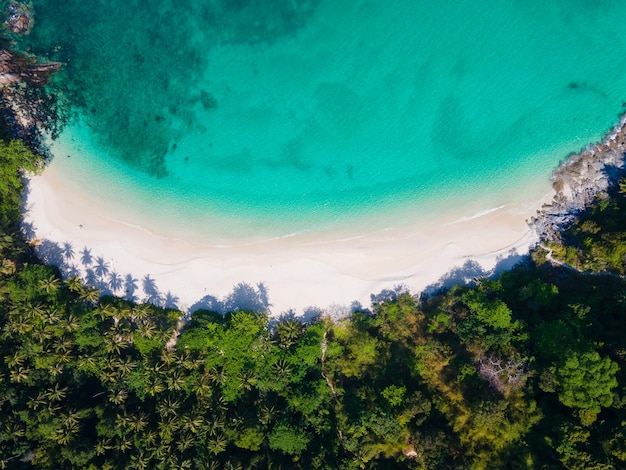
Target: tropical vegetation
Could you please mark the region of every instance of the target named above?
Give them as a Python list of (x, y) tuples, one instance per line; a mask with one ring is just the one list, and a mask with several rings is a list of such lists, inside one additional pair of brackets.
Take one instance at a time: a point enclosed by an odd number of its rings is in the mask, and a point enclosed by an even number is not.
[(416, 297), (400, 291), (339, 322), (322, 317), (306, 325), (291, 318), (277, 322), (262, 314), (238, 310), (222, 315), (206, 310), (195, 311), (181, 330), (181, 312), (100, 295), (77, 278), (61, 279), (56, 268), (41, 264), (19, 232), (22, 170), (36, 171), (42, 163), (19, 142), (1, 142), (0, 157), (0, 468), (171, 469), (327, 468), (332, 469), (401, 468), (427, 469), (536, 468), (612, 469), (626, 467), (626, 293), (625, 270), (626, 196), (617, 194), (592, 206), (550, 249), (566, 267), (546, 261), (544, 250), (538, 248), (530, 259), (495, 279), (478, 279), (474, 287), (457, 286), (433, 296)]

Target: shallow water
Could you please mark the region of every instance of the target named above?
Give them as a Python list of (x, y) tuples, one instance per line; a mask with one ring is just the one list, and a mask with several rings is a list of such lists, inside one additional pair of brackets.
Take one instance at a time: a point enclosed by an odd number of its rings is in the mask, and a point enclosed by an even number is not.
[(136, 0), (35, 0), (36, 27), (26, 40), (33, 51), (67, 64), (52, 85), (74, 104), (76, 119), (62, 137), (64, 151), (71, 150), (76, 178), (83, 179), (85, 190), (96, 191), (130, 207), (156, 227), (175, 224), (187, 231), (215, 231), (232, 236), (254, 233), (276, 236), (350, 223), (406, 207), (423, 216), (467, 207), (467, 214), (525, 199), (537, 181), (545, 181), (564, 156), (599, 138), (616, 121), (626, 99), (626, 7), (617, 2), (565, 1), (443, 2), (356, 0), (202, 0), (149, 2)]

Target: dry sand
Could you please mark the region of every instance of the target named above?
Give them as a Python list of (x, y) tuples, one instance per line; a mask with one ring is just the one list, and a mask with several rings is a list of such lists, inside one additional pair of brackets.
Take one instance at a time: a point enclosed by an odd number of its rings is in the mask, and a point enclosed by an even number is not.
[[(254, 243), (213, 246), (160, 236), (137, 225), (90, 195), (89, 191), (69, 184), (60, 166), (53, 162), (43, 175), (31, 177), (25, 209), (25, 223), (40, 246), (41, 257), (60, 266), (65, 275), (77, 273), (102, 289), (140, 301), (148, 300), (163, 305), (175, 306), (185, 311), (200, 307), (222, 310), (235, 307), (258, 308), (268, 307), (272, 317), (291, 311), (300, 314), (320, 311), (336, 316), (348, 314), (356, 303), (369, 308), (373, 296), (401, 285), (416, 294), (429, 286), (441, 285), (444, 275), (451, 281), (464, 281), (491, 271), (498, 262), (508, 258), (500, 267), (507, 268), (536, 241), (526, 221), (535, 214), (538, 208), (554, 196), (546, 180), (544, 196), (521, 203), (510, 204), (471, 215), (462, 211), (434, 220), (337, 239), (302, 235)], [(113, 272), (131, 283), (112, 287), (110, 283)], [(90, 251), (85, 260), (84, 247)]]

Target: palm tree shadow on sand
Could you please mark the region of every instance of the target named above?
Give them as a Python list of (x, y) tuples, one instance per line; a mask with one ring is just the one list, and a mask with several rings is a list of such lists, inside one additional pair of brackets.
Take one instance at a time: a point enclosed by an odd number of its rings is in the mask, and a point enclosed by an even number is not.
[(234, 286), (230, 294), (222, 300), (213, 295), (207, 295), (194, 304), (189, 308), (189, 312), (193, 312), (196, 310), (208, 310), (223, 314), (233, 311), (244, 310), (259, 313), (264, 313), (269, 311), (271, 307), (269, 300), (269, 293), (267, 288), (263, 283), (259, 283), (256, 287), (243, 282)]
[(93, 262), (93, 258), (91, 254), (91, 250), (89, 249), (85, 246), (82, 251), (80, 251), (81, 256), (80, 260), (82, 265), (86, 267), (90, 266)]
[[(80, 252), (79, 264), (75, 262), (75, 253), (71, 242), (60, 244), (45, 240), (34, 247), (38, 257), (45, 263), (57, 266), (64, 278), (78, 276), (88, 285), (96, 288), (104, 295), (117, 295), (130, 301), (140, 303), (151, 303), (160, 307), (178, 309), (180, 300), (177, 296), (170, 292), (163, 293), (158, 287), (157, 281), (148, 274), (144, 275), (141, 281), (130, 273), (122, 274), (112, 270), (103, 257), (93, 255), (88, 247), (84, 247)], [(358, 311), (370, 312), (370, 307), (363, 307), (358, 301), (345, 305), (331, 305), (323, 309), (316, 306), (310, 306), (299, 312), (292, 310), (281, 312), (271, 312), (270, 292), (263, 282), (253, 285), (243, 282), (235, 285), (230, 293), (222, 298), (208, 293), (188, 308), (185, 318), (197, 310), (207, 310), (223, 314), (235, 311), (250, 311), (258, 313), (272, 313), (271, 324), (295, 319), (307, 323), (313, 322), (323, 316), (328, 316), (334, 319), (345, 318)], [(474, 284), (477, 279), (491, 278), (525, 260), (529, 259), (528, 255), (520, 255), (513, 250), (506, 255), (498, 258), (494, 269), (486, 270), (476, 261), (469, 259), (462, 265), (452, 269), (437, 281), (422, 290), (421, 295), (429, 296), (458, 284), (465, 285)], [(371, 304), (393, 301), (400, 295), (410, 291), (405, 285), (399, 284), (370, 296)]]
[(453, 268), (436, 282), (424, 288), (422, 292), (423, 295), (433, 295), (439, 292), (450, 288), (455, 285), (463, 285), (468, 286), (475, 285), (478, 279), (488, 279), (496, 277), (503, 272), (512, 269), (514, 266), (530, 259), (528, 255), (520, 255), (516, 249), (512, 249), (507, 255), (498, 257), (495, 265), (491, 270), (486, 270), (476, 261), (469, 259), (462, 265)]

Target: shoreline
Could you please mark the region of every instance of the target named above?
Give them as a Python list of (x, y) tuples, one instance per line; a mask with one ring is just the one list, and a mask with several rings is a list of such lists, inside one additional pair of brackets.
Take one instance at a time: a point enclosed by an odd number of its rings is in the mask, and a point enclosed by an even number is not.
[(529, 224), (540, 240), (551, 240), (555, 238), (575, 220), (576, 215), (592, 204), (598, 198), (608, 197), (608, 191), (619, 178), (626, 165), (626, 114), (623, 114), (617, 124), (607, 132), (599, 142), (590, 144), (577, 153), (570, 154), (562, 161), (554, 172), (552, 178), (552, 186), (555, 193), (551, 201), (540, 208), (535, 216), (530, 219)]
[[(127, 214), (119, 214), (101, 194), (99, 199), (82, 187), (71, 185), (53, 162), (41, 176), (30, 178), (23, 216), (23, 228), (27, 238), (36, 245), (41, 260), (58, 266), (64, 276), (78, 275), (102, 291), (138, 301), (146, 301), (187, 311), (203, 306), (220, 311), (235, 307), (269, 310), (274, 317), (293, 309), (301, 314), (315, 309), (344, 316), (357, 305), (367, 308), (378, 293), (390, 292), (402, 285), (414, 292), (432, 289), (453, 281), (464, 281), (489, 274), (492, 269), (509, 267), (540, 240), (553, 237), (571, 222), (576, 214), (609, 188), (613, 177), (604, 170), (610, 167), (623, 169), (626, 144), (626, 116), (601, 141), (567, 157), (552, 174), (552, 190), (547, 180), (543, 194), (536, 193), (534, 199), (508, 204), (504, 200), (492, 206), (476, 207), (423, 220), (407, 211), (408, 219), (384, 229), (379, 226), (355, 233), (349, 230), (320, 234), (297, 233), (270, 239), (209, 245), (177, 236), (160, 235), (157, 227), (138, 222)], [(5, 105), (24, 129), (43, 133), (54, 119), (64, 121), (54, 114), (37, 120), (46, 103), (25, 115), (20, 95), (5, 93)], [(54, 62), (31, 67), (29, 78), (34, 83), (43, 82), (62, 65)], [(544, 188), (541, 183), (532, 188)]]
[(523, 202), (498, 204), (479, 210), (472, 208), (440, 215), (426, 221), (410, 215), (391, 228), (380, 226), (358, 231), (338, 230), (322, 233), (294, 233), (287, 236), (249, 240), (200, 242), (193, 237), (161, 235), (156, 227), (149, 227), (85, 191), (52, 162), (41, 175), (30, 179), (23, 220), (26, 237), (37, 245), (37, 252), (43, 261), (58, 266), (64, 277), (78, 275), (88, 284), (96, 287), (104, 293), (178, 309), (188, 313), (201, 307), (222, 312), (238, 308), (269, 312), (272, 317), (295, 315), (306, 318), (324, 313), (333, 317), (342, 317), (400, 290), (429, 293), (456, 283), (464, 283), (511, 268), (539, 242), (555, 236), (599, 195), (604, 195), (624, 163), (626, 144), (626, 119), (625, 115), (601, 140), (566, 158), (546, 181), (544, 194)]
[(336, 317), (349, 315), (356, 308), (369, 308), (372, 302), (399, 289), (408, 289), (414, 293), (445, 286), (454, 281), (467, 280), (486, 275), (498, 264), (504, 270), (520, 259), (537, 240), (527, 221), (552, 194), (545, 195), (538, 201), (499, 205), (484, 210), (445, 214), (435, 220), (406, 222), (390, 228), (366, 230), (353, 234), (335, 232), (335, 237), (321, 237), (306, 233), (229, 246), (200, 244), (180, 238), (164, 237), (115, 213), (106, 204), (64, 182), (63, 172), (52, 163), (41, 175), (30, 179), (24, 214), (24, 228), (29, 240), (38, 240), (37, 251), (42, 260), (58, 266), (64, 276), (77, 275), (105, 293), (177, 308), (186, 312), (202, 307), (222, 311), (234, 308), (268, 310), (272, 317), (290, 313), (305, 317), (321, 313)]

